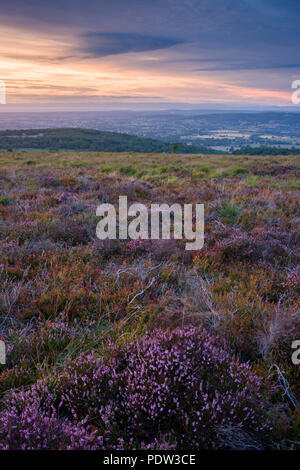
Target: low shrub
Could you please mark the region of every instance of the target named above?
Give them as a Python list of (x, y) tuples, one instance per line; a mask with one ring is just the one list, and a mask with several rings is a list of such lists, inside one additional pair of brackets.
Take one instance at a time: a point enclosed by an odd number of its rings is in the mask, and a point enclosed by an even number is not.
[(87, 229), (84, 225), (72, 220), (64, 221), (56, 220), (58, 221), (53, 222), (49, 228), (49, 237), (55, 242), (64, 242), (71, 246), (75, 246), (81, 244), (87, 244), (90, 238), (89, 233)]
[(292, 291), (293, 291), (296, 293), (300, 293), (300, 267), (298, 266), (297, 266), (288, 273), (285, 283), (285, 286)]
[[(30, 390), (10, 395), (7, 399), (7, 409), (0, 414), (0, 440), (2, 448), (91, 448), (113, 448), (123, 443), (124, 448), (142, 448), (157, 442), (165, 442), (178, 448), (220, 448), (227, 447), (222, 440), (220, 430), (225, 427), (236, 427), (259, 436), (268, 430), (266, 415), (267, 406), (262, 379), (253, 373), (249, 364), (233, 359), (227, 351), (217, 345), (217, 340), (200, 328), (178, 329), (165, 332), (157, 330), (142, 339), (122, 345), (110, 345), (104, 359), (97, 358), (94, 354), (82, 355), (75, 361), (69, 364), (57, 379), (48, 379), (48, 385), (39, 380)], [(58, 427), (58, 415), (62, 423)], [(83, 427), (88, 422), (89, 426)]]
[(257, 261), (259, 260), (271, 262), (279, 262), (288, 257), (291, 252), (286, 243), (287, 239), (284, 234), (274, 231), (268, 231), (264, 229), (260, 230), (256, 229), (250, 234), (242, 232), (233, 232), (229, 237), (217, 242), (216, 247), (217, 252), (223, 260), (246, 260)]

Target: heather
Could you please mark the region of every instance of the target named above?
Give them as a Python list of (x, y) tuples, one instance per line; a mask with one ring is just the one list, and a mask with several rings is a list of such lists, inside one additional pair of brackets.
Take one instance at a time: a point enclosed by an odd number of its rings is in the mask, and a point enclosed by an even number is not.
[[(156, 442), (165, 442), (176, 447), (211, 448), (224, 447), (224, 440), (219, 437), (220, 430), (231, 428), (261, 435), (263, 431), (270, 428), (265, 410), (266, 400), (262, 379), (253, 373), (249, 364), (232, 359), (229, 353), (216, 345), (216, 340), (199, 328), (179, 329), (165, 332), (154, 330), (150, 336), (119, 346), (109, 344), (104, 358), (97, 358), (94, 353), (82, 355), (76, 360), (69, 363), (55, 381), (50, 376), (45, 383), (39, 382), (28, 391), (8, 396), (7, 410), (0, 415), (2, 447), (11, 448), (26, 448), (30, 447), (47, 448), (55, 446), (77, 448), (81, 445), (99, 448), (115, 448), (122, 440), (124, 448), (141, 447)], [(59, 419), (63, 428), (59, 431)], [(85, 433), (83, 423), (87, 423)]]
[[(0, 441), (2, 448), (26, 449), (125, 448), (255, 448), (292, 449), (299, 446), (299, 367), (291, 362), (292, 342), (300, 338), (299, 315), (300, 270), (299, 156), (232, 156), (83, 153), (0, 153), (0, 254), (0, 336), (7, 342), (7, 364), (0, 366)], [(138, 241), (96, 240), (96, 206), (103, 201), (118, 205), (118, 195), (127, 195), (129, 202), (156, 203), (205, 203), (205, 246), (199, 252), (186, 252), (183, 241)]]

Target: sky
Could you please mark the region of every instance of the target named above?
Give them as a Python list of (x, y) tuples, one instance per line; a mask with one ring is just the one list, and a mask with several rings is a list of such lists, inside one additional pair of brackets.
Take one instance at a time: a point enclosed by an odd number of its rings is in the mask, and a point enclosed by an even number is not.
[(184, 106), (231, 107), (291, 106), (291, 82), (300, 79), (299, 31), (300, 17), (300, 0), (181, 0), (0, 0), (0, 78), (6, 85), (6, 106), (0, 105), (0, 110), (52, 109), (73, 110), (104, 109), (112, 107), (143, 108)]

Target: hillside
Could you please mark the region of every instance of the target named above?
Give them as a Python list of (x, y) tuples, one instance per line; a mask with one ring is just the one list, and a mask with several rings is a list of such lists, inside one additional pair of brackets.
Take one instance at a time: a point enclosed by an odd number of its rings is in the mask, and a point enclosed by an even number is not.
[[(0, 338), (7, 346), (6, 364), (0, 364), (0, 449), (156, 449), (160, 450), (255, 449), (299, 449), (299, 412), (297, 406), (300, 396), (299, 366), (292, 359), (292, 343), (300, 338), (299, 296), (299, 249), (300, 215), (299, 204), (300, 156), (264, 156), (156, 154), (81, 152), (0, 152), (0, 287), (1, 309)], [(164, 239), (97, 239), (96, 228), (100, 220), (95, 209), (102, 203), (112, 203), (117, 210), (120, 195), (127, 196), (129, 204), (140, 203), (151, 209), (152, 203), (205, 204), (205, 242), (202, 250), (186, 251), (185, 240)]]
[(101, 131), (91, 129), (71, 128), (63, 128), (59, 129), (41, 129), (13, 130), (0, 131), (0, 150), (23, 150), (27, 149), (34, 150), (53, 150), (57, 151), (66, 150), (80, 151), (135, 152), (153, 153), (152, 152), (170, 153), (175, 151), (181, 153), (217, 153), (205, 147), (180, 144), (167, 143), (154, 139), (141, 137), (113, 132)]

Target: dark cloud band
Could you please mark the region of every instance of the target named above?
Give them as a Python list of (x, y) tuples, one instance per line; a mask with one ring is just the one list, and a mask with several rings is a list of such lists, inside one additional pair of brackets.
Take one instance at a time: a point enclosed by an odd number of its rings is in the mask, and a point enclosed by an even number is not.
[(163, 49), (172, 47), (173, 46), (184, 42), (182, 39), (145, 35), (134, 33), (114, 33), (92, 32), (88, 32), (83, 35), (82, 38), (85, 44), (82, 50), (93, 57), (98, 57), (116, 54), (119, 54), (131, 52), (139, 52)]

